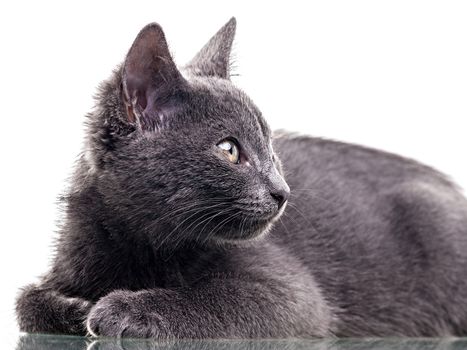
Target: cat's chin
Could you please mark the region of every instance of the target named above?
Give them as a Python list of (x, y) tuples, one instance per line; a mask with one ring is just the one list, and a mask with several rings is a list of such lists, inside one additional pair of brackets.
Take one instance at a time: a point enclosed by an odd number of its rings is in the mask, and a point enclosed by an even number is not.
[(262, 239), (268, 235), (272, 228), (275, 221), (279, 218), (280, 213), (272, 218), (264, 220), (256, 220), (250, 224), (250, 228), (247, 230), (238, 230), (232, 231), (228, 233), (224, 232), (223, 235), (214, 235), (212, 239), (215, 243), (220, 244), (235, 244), (251, 242), (255, 242)]
[(272, 228), (274, 224), (280, 217), (283, 213), (285, 208), (285, 204), (278, 212), (270, 217), (266, 218), (259, 219), (255, 219), (250, 222), (250, 228), (248, 231), (242, 230), (236, 230), (229, 235), (221, 236), (215, 236), (214, 238), (217, 242), (222, 243), (233, 243), (250, 242), (254, 242), (260, 240), (268, 235)]
[(264, 228), (258, 229), (252, 231), (247, 234), (240, 235), (224, 236), (214, 236), (213, 241), (217, 244), (240, 244), (244, 243), (255, 242), (265, 238), (270, 231), (274, 223), (270, 222)]

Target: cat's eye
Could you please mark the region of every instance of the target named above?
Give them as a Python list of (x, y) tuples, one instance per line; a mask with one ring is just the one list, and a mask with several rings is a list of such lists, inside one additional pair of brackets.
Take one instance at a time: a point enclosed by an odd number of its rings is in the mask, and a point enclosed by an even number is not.
[(239, 148), (236, 143), (232, 140), (226, 139), (217, 144), (217, 145), (222, 151), (226, 157), (231, 163), (238, 164), (240, 161), (240, 153)]

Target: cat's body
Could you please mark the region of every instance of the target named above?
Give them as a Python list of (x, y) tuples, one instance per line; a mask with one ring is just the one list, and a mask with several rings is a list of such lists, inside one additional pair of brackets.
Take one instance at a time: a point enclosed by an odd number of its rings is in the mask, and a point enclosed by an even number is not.
[[(66, 201), (65, 221), (57, 244), (57, 253), (52, 269), (39, 286), (27, 286), (16, 304), (21, 330), (36, 332), (86, 333), (102, 335), (171, 338), (358, 336), (434, 336), (467, 334), (467, 238), (467, 201), (443, 175), (418, 163), (385, 153), (347, 144), (278, 132), (273, 138), (273, 147), (282, 164), (291, 194), (279, 175), (280, 167), (268, 143), (270, 132), (252, 102), (225, 81), (228, 76), (226, 67), (234, 26), (232, 20), (211, 41), (179, 77), (172, 66), (165, 68), (159, 80), (159, 66), (150, 83), (132, 78), (133, 70), (144, 69), (134, 63), (135, 57), (152, 63), (137, 44), (148, 35), (160, 38), (160, 29), (152, 27), (139, 35), (125, 63), (123, 76), (119, 71), (103, 86), (96, 111), (90, 115), (88, 137), (89, 150), (80, 159)], [(222, 163), (195, 143), (211, 145), (209, 137), (219, 132), (218, 140), (235, 134), (249, 158), (242, 163), (241, 156), (234, 164)], [(163, 109), (154, 114), (148, 96), (137, 95), (145, 84), (163, 84), (184, 79), (190, 82), (190, 88), (176, 86), (152, 90)], [(125, 100), (125, 94), (134, 84), (137, 98)], [(124, 110), (130, 123), (120, 118)], [(288, 202), (283, 215), (278, 219), (288, 197)]]
[(338, 334), (349, 335), (399, 335), (422, 336), (466, 334), (467, 321), (466, 314), (467, 280), (461, 277), (467, 275), (467, 201), (445, 177), (432, 169), (412, 161), (389, 154), (357, 146), (305, 137), (283, 136), (276, 141), (275, 148), (283, 161), (287, 180), (291, 188), (292, 196), (286, 215), (282, 217), (283, 225), (277, 225), (273, 236), (308, 268), (333, 306), (338, 306), (340, 323)]

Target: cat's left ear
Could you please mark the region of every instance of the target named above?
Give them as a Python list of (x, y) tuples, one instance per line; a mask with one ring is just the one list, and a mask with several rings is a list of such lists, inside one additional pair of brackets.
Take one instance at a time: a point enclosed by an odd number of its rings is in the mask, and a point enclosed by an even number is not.
[(126, 110), (127, 118), (130, 123), (138, 125), (142, 130), (156, 130), (162, 128), (167, 116), (178, 106), (180, 97), (183, 93), (186, 82), (177, 68), (170, 54), (162, 28), (156, 23), (152, 23), (143, 28), (138, 35), (128, 53), (123, 66), (122, 76), (123, 98)]
[(187, 65), (186, 68), (192, 71), (195, 75), (204, 76), (214, 76), (226, 79), (230, 79), (230, 59), (232, 44), (234, 39), (236, 28), (236, 19), (232, 17), (208, 42)]

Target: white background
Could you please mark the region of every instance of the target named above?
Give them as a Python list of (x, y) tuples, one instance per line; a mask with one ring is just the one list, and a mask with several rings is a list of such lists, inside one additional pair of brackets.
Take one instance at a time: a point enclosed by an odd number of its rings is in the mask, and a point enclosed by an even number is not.
[(237, 17), (238, 29), (235, 47), (238, 77), (233, 80), (255, 100), (272, 126), (367, 145), (412, 157), (442, 170), (463, 186), (467, 188), (467, 3), (462, 1), (349, 1), (223, 2), (129, 1), (109, 1), (81, 2), (18, 1), (0, 4), (0, 70), (1, 134), (0, 141), (1, 163), (1, 245), (0, 332), (16, 333), (13, 315), (13, 300), (18, 288), (45, 272), (50, 258), (57, 213), (55, 201), (81, 148), (83, 115), (93, 106), (92, 95), (98, 82), (107, 77), (116, 64), (122, 60), (138, 31), (148, 22), (157, 21), (163, 26), (177, 63), (184, 64), (233, 14)]

